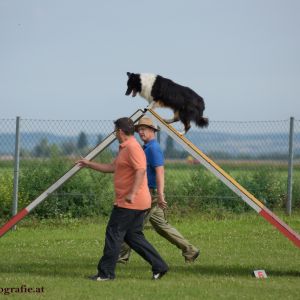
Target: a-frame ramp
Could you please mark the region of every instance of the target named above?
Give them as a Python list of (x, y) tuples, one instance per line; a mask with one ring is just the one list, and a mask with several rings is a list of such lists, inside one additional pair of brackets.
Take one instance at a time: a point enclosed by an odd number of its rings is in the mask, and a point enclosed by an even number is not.
[[(211, 172), (228, 187), (239, 196), (259, 214), (274, 226), (297, 246), (300, 248), (300, 236), (274, 214), (250, 193), (237, 182), (219, 166), (208, 157), (185, 137), (180, 134), (171, 126), (164, 122), (162, 118), (156, 113), (150, 109), (151, 105), (144, 110), (138, 110), (130, 117), (133, 121), (135, 123), (148, 111), (151, 117), (176, 141), (188, 152)], [(19, 212), (2, 227), (0, 229), (0, 237), (2, 237), (5, 233), (26, 216), (38, 205), (42, 202), (68, 180), (76, 174), (81, 168), (77, 165), (75, 165), (59, 179), (26, 207)], [(116, 140), (115, 132), (112, 132), (84, 158), (89, 160), (93, 159)]]
[(190, 154), (196, 159), (211, 172), (228, 187), (236, 194), (241, 197), (243, 201), (253, 208), (256, 212), (264, 218), (275, 227), (298, 247), (300, 248), (300, 236), (286, 224), (281, 220), (257, 199), (243, 187), (233, 178), (220, 167), (193, 144), (184, 136), (182, 135), (176, 130), (171, 126), (166, 123), (157, 113), (150, 109), (147, 109), (150, 115), (166, 133), (170, 136), (177, 142)]
[[(14, 216), (4, 225), (0, 229), (0, 237), (2, 237), (5, 233), (26, 216), (36, 207), (61, 186), (68, 180), (76, 174), (81, 168), (77, 165), (75, 165), (39, 196), (26, 207), (19, 212)], [(104, 150), (111, 144), (116, 140), (115, 132), (113, 132), (110, 134), (85, 157), (85, 159), (91, 160), (93, 159)], [(138, 110), (130, 117), (135, 124), (144, 114), (145, 114), (147, 107), (144, 111)]]

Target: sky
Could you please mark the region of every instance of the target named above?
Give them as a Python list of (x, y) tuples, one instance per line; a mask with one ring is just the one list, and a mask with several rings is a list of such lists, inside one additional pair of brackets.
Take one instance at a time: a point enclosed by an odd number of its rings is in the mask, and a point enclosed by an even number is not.
[[(296, 0), (147, 0), (108, 0), (0, 0), (0, 119), (20, 117), (25, 119), (84, 120), (111, 120), (130, 115), (138, 109), (147, 106), (146, 100), (138, 96), (134, 98), (125, 96), (127, 76), (126, 72), (159, 74), (191, 88), (204, 98), (206, 105), (205, 115), (212, 121), (240, 121), (285, 120), (291, 117), (300, 118), (300, 1)], [(159, 111), (164, 117), (172, 114), (169, 110)]]

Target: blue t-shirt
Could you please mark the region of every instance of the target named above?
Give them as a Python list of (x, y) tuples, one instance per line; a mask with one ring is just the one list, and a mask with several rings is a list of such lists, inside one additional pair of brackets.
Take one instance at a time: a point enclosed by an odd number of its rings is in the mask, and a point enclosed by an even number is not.
[(156, 181), (156, 175), (155, 168), (159, 166), (163, 166), (164, 164), (164, 157), (161, 149), (159, 144), (156, 139), (153, 139), (143, 146), (145, 152), (147, 163), (147, 172), (148, 184), (149, 188), (157, 188)]

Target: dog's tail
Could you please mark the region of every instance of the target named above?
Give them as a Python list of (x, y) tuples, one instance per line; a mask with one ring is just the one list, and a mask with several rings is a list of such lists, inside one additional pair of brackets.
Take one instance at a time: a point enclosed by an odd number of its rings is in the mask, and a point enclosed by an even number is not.
[(208, 118), (202, 117), (204, 116), (198, 116), (195, 122), (197, 126), (202, 127), (207, 127), (209, 125), (209, 121)]

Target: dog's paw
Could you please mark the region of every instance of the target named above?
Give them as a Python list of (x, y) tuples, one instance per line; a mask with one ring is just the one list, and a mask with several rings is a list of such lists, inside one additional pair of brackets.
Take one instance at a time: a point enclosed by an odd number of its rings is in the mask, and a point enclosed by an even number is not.
[(172, 119), (163, 119), (164, 122), (168, 124), (170, 124), (174, 122), (174, 120)]

